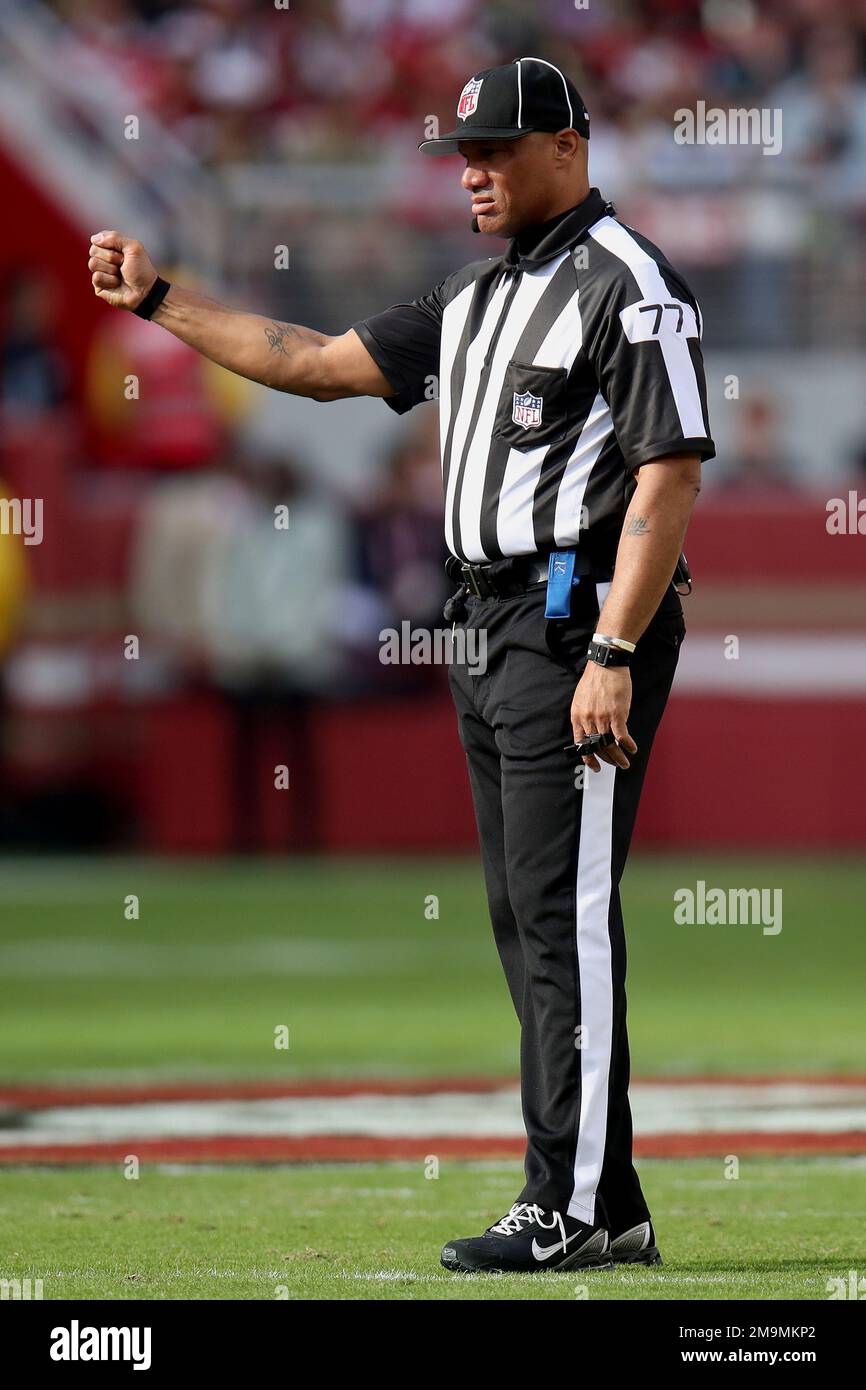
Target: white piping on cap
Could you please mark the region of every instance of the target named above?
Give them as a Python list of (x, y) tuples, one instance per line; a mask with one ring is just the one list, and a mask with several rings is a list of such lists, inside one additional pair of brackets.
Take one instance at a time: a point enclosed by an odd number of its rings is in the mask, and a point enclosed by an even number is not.
[[(549, 67), (559, 75), (562, 80), (569, 112), (569, 124), (570, 128), (574, 128), (573, 115), (573, 110), (568, 90), (568, 85), (565, 77), (559, 68), (546, 60), (535, 57), (528, 57), (526, 58), (517, 60), (518, 70), (518, 81), (520, 84), (520, 63), (523, 61), (534, 61)], [(518, 123), (520, 126), (520, 111), (518, 114)]]

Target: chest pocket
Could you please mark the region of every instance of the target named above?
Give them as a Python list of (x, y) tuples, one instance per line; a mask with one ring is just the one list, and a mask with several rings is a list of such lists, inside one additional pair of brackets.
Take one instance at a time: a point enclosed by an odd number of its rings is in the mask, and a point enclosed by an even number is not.
[(542, 445), (555, 444), (567, 434), (567, 369), (525, 364), (512, 360), (508, 365), (495, 419), (493, 437), (520, 451), (526, 451)]

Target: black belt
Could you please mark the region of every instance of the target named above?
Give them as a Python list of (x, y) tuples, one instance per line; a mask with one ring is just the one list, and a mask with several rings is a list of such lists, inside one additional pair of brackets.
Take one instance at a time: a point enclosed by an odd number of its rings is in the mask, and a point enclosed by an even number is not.
[(548, 561), (546, 556), (530, 556), (489, 563), (475, 563), (455, 561), (450, 572), (452, 578), (464, 585), (467, 592), (480, 599), (515, 596), (538, 584), (547, 582)]
[[(444, 616), (448, 622), (461, 621), (466, 617), (465, 597), (470, 594), (480, 599), (512, 597), (526, 592), (531, 588), (548, 582), (549, 555), (540, 554), (484, 563), (464, 562), (452, 554), (445, 563), (446, 574), (460, 586), (445, 604)], [(613, 567), (600, 565), (579, 549), (576, 553), (575, 575), (598, 583), (611, 582)], [(681, 554), (672, 583), (680, 594), (691, 592), (692, 580), (685, 554)]]
[[(446, 563), (446, 572), (453, 582), (460, 584), (466, 592), (480, 599), (499, 597), (509, 597), (525, 592), (530, 588), (548, 581), (549, 558), (548, 554), (537, 554), (484, 563), (464, 562), (451, 555)], [(586, 554), (578, 553), (575, 574), (600, 582), (610, 581), (612, 575), (612, 566), (606, 568), (595, 564)]]
[[(466, 617), (465, 597), (470, 594), (480, 599), (505, 598), (516, 596), (548, 582), (549, 555), (537, 554), (486, 563), (464, 562), (453, 556), (449, 557), (445, 567), (448, 575), (459, 587), (445, 605), (444, 616), (448, 622), (461, 621)], [(593, 563), (586, 554), (579, 554), (575, 573), (598, 582), (610, 581), (613, 567), (604, 570)]]

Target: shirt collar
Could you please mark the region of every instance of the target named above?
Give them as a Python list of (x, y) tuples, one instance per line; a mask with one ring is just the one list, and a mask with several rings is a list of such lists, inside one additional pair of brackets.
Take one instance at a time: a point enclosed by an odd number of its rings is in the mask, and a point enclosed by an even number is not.
[(615, 213), (614, 205), (604, 199), (598, 189), (593, 186), (584, 200), (572, 208), (543, 223), (524, 228), (511, 241), (503, 259), (506, 266), (523, 270), (531, 270), (544, 264), (580, 240), (589, 227), (605, 215)]

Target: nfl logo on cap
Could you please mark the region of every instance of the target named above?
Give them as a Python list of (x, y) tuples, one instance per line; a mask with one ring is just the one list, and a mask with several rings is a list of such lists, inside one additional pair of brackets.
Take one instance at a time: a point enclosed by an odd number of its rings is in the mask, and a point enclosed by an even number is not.
[(483, 82), (483, 78), (477, 80), (473, 79), (468, 82), (462, 91), (457, 110), (458, 119), (465, 119), (474, 113), (477, 107), (479, 93)]
[(522, 394), (515, 392), (513, 396), (513, 407), (512, 420), (527, 429), (541, 424), (543, 399), (528, 392)]

